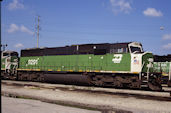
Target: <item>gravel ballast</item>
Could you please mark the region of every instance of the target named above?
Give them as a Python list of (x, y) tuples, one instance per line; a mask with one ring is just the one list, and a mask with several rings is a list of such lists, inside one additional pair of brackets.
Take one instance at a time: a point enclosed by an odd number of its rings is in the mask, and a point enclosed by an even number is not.
[(27, 97), (44, 101), (54, 103), (60, 104), (64, 104), (78, 106), (103, 110), (107, 110), (122, 111), (129, 112), (127, 111), (142, 113), (149, 112), (147, 113), (152, 112), (171, 113), (171, 102), (169, 101), (162, 101), (145, 99), (141, 99), (134, 97), (128, 97), (117, 95), (111, 95), (98, 93), (82, 92), (71, 90), (51, 89), (40, 88), (29, 86), (14, 86), (2, 84), (2, 94), (8, 96), (12, 95), (14, 96)]

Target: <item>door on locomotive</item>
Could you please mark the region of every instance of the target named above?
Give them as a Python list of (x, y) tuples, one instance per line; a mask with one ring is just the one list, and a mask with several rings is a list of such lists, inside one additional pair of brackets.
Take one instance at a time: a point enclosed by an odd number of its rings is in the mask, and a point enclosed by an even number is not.
[(3, 51), (1, 54), (1, 70), (5, 72), (4, 73), (12, 74), (16, 74), (17, 69), (18, 65), (18, 53), (14, 51)]
[(133, 43), (128, 44), (128, 48), (131, 56), (131, 72), (139, 72), (137, 73), (141, 72), (142, 62), (142, 55), (143, 51), (142, 46), (141, 44), (136, 42), (131, 42)]

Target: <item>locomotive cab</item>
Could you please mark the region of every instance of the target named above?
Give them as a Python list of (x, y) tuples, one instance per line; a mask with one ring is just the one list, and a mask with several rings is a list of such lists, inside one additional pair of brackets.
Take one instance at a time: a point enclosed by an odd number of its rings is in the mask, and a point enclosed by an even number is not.
[(141, 44), (136, 42), (131, 42), (133, 43), (128, 44), (128, 46), (131, 58), (131, 72), (134, 73), (139, 73), (139, 81), (140, 79), (142, 83), (141, 83), (142, 85), (147, 83), (149, 88), (155, 90), (161, 90), (161, 86), (159, 85), (160, 81), (160, 74), (157, 74), (153, 72), (153, 64), (154, 60), (153, 55), (151, 52), (144, 52), (142, 48), (142, 45)]
[(153, 70), (150, 69), (154, 66), (152, 64), (153, 62), (153, 57), (152, 53), (148, 52), (144, 52), (141, 44), (137, 42), (133, 42), (129, 44), (128, 43), (128, 48), (130, 53), (131, 59), (131, 72), (142, 73), (140, 72), (148, 73), (148, 72)]
[(14, 51), (3, 51), (1, 54), (1, 69), (3, 72), (3, 74), (1, 72), (2, 76), (4, 74), (12, 75), (15, 75), (16, 73), (16, 72), (18, 65), (18, 53)]
[(10, 56), (14, 56), (18, 57), (18, 53), (14, 51), (3, 51), (1, 55), (1, 58), (9, 57)]

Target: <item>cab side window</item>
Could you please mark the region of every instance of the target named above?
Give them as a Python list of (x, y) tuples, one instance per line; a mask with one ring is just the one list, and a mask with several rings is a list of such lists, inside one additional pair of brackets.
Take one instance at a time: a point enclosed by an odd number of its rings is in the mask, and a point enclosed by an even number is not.
[(11, 56), (17, 56), (18, 58), (18, 53), (17, 52), (13, 52), (12, 54), (11, 52)]
[(3, 57), (8, 56), (9, 56), (9, 53), (3, 53)]

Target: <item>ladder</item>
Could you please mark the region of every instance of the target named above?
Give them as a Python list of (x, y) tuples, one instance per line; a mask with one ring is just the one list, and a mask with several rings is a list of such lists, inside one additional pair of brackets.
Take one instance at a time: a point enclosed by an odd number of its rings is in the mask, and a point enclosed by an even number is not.
[(147, 72), (148, 73), (141, 73), (145, 63), (143, 61), (143, 64), (141, 68), (141, 72), (139, 74), (139, 79), (141, 82), (141, 83), (140, 87), (143, 88), (147, 88), (148, 87), (149, 75), (150, 66), (146, 66), (148, 67)]
[(147, 74), (143, 73), (141, 75), (141, 88), (144, 88), (148, 87), (149, 76), (148, 72)]

